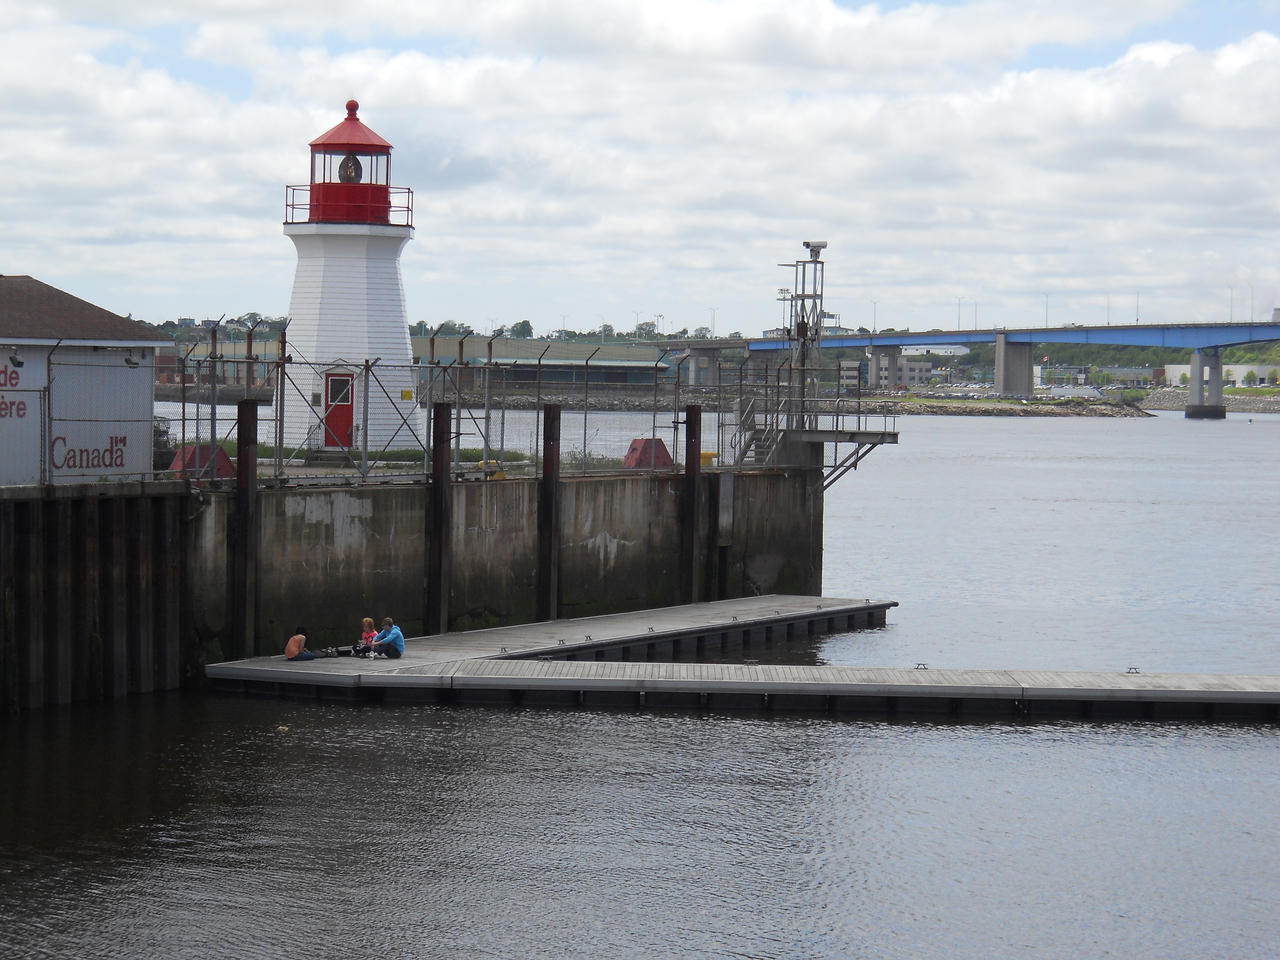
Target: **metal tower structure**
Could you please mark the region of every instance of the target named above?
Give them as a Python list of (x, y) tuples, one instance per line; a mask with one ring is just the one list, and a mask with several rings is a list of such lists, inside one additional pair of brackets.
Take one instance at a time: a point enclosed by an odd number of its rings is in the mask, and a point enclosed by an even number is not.
[(817, 389), (823, 317), (823, 291), (825, 262), (821, 258), (822, 251), (828, 246), (827, 241), (804, 241), (803, 245), (808, 251), (808, 258), (793, 261), (794, 277), (790, 295), (790, 313), (787, 334), (791, 342), (789, 379), (793, 406), (788, 425), (796, 429), (803, 428), (806, 396), (811, 392), (816, 395)]

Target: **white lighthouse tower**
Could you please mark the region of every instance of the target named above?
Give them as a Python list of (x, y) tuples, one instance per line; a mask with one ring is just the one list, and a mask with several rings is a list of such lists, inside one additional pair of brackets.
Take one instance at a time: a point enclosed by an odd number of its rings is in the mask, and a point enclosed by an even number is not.
[(413, 237), (411, 189), (390, 186), (391, 144), (357, 119), (358, 102), (349, 100), (346, 119), (311, 142), (310, 184), (287, 187), (284, 233), (294, 241), (298, 258), (290, 305), (287, 344), (292, 359), (284, 389), (284, 437), (287, 444), (314, 449), (347, 450), (360, 447), (366, 437), (370, 452), (416, 445), (415, 382), (399, 259), (402, 248)]

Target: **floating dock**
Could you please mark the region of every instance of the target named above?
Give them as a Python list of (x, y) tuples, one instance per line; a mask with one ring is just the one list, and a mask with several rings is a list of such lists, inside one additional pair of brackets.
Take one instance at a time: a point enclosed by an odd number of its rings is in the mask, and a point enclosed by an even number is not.
[[(897, 603), (837, 598), (766, 596), (409, 639), (399, 660), (340, 657), (293, 663), (277, 656), (208, 665), (205, 672), (220, 690), (284, 696), (399, 702), (469, 703), (628, 707), (674, 707), (904, 716), (1004, 716), (1239, 720), (1274, 722), (1280, 719), (1280, 677), (999, 670), (948, 670), (769, 665), (751, 661), (774, 645), (805, 637), (884, 626), (886, 612)], [(697, 660), (731, 651), (744, 663), (705, 663)]]

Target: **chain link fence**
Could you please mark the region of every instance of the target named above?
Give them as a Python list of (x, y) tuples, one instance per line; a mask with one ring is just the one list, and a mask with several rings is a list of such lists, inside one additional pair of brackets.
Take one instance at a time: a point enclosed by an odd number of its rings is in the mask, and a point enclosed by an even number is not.
[(855, 397), (839, 397), (830, 371), (792, 371), (787, 365), (756, 370), (743, 363), (718, 365), (709, 386), (680, 383), (680, 366), (655, 369), (650, 383), (595, 381), (585, 369), (580, 379), (551, 378), (534, 365), (479, 363), (392, 365), (371, 361), (317, 365), (290, 360), (276, 361), (267, 382), (256, 384), (234, 365), (251, 361), (194, 361), (182, 370), (181, 382), (157, 400), (157, 471), (194, 479), (227, 475), (236, 444), (235, 403), (249, 397), (258, 401), (259, 475), (283, 482), (344, 478), (353, 482), (417, 479), (430, 471), (432, 404), (451, 405), (450, 447), (453, 472), (460, 478), (539, 476), (544, 410), (551, 403), (561, 408), (561, 475), (630, 469), (675, 472), (684, 470), (687, 406), (700, 406), (700, 466), (775, 466), (779, 438), (788, 430), (849, 431), (894, 428), (892, 415)]

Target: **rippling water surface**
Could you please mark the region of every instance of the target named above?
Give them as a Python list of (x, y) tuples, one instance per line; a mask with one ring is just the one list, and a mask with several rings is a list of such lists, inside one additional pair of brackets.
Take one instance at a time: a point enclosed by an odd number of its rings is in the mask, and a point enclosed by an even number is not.
[(1280, 416), (1234, 415), (1224, 422), (1186, 421), (1179, 412), (1144, 419), (900, 417), (901, 445), (876, 450), (853, 477), (840, 482), (826, 499), (825, 594), (896, 599), (903, 605), (890, 613), (890, 629), (830, 645), (827, 658), (840, 663), (1096, 670), (1139, 666), (1142, 671), (1280, 673), (1280, 537)]
[[(907, 723), (743, 714), (367, 707), (168, 695), (1, 720), (0, 957), (576, 957), (893, 958), (1273, 956), (1279, 941), (1280, 754), (1275, 726), (1116, 723)], [(1176, 670), (1280, 672), (1276, 590), (1280, 419), (1205, 425), (1165, 416), (1154, 421), (901, 420), (902, 446), (877, 452), (827, 498), (827, 593), (901, 600), (885, 629), (832, 637), (792, 656), (852, 663)]]

